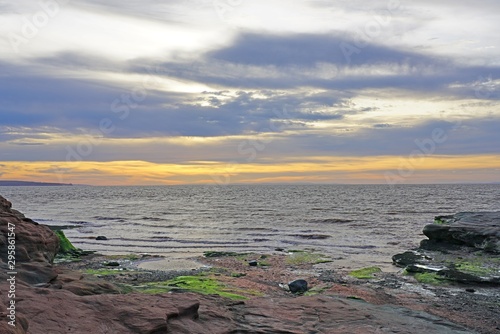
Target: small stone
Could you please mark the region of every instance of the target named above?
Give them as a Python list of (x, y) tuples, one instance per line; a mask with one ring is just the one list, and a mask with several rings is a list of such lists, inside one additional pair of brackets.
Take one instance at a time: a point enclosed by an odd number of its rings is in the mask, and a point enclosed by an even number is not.
[(249, 261), (248, 262), (249, 266), (256, 266), (258, 265), (258, 261), (256, 260), (251, 260)]
[(288, 287), (291, 293), (303, 293), (307, 291), (308, 289), (308, 282), (302, 279), (299, 279), (288, 283)]
[(472, 293), (476, 292), (476, 290), (472, 288), (466, 288), (465, 291), (468, 292)]
[(108, 240), (106, 236), (97, 236), (95, 240)]
[(282, 252), (284, 251), (284, 248), (278, 248), (280, 247), (276, 248), (275, 247), (275, 251)]
[(115, 261), (113, 261), (105, 263), (106, 266), (112, 266), (117, 267), (115, 266), (120, 266), (120, 263)]

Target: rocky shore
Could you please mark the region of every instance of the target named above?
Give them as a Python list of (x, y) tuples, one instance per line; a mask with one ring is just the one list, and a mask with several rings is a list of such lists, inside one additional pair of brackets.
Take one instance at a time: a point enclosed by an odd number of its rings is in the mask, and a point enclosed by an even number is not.
[[(498, 248), (500, 222), (499, 215), (494, 213), (461, 214), (437, 219), (434, 226), (423, 230), (429, 238), (419, 248), (394, 257), (394, 263), (406, 269), (398, 273), (385, 273), (377, 268), (364, 268), (351, 272), (338, 271), (331, 259), (315, 252), (279, 249), (267, 254), (206, 252), (205, 256), (191, 260), (197, 267), (169, 268), (157, 266), (163, 270), (153, 270), (155, 262), (169, 260), (142, 255), (107, 256), (82, 252), (73, 248), (61, 233), (56, 234), (48, 227), (35, 222), (13, 209), (11, 203), (0, 196), (0, 333), (151, 333), (411, 333), (500, 333), (500, 306)], [(15, 265), (9, 257), (9, 245), (15, 244)]]

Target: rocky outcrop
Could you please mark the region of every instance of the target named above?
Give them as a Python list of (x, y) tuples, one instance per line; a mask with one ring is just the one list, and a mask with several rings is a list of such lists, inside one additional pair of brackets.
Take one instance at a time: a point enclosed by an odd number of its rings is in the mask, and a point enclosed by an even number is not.
[(423, 312), (414, 311), (404, 308), (391, 305), (374, 305), (362, 301), (339, 298), (332, 296), (314, 296), (312, 297), (284, 298), (272, 300), (256, 299), (249, 301), (245, 305), (235, 306), (236, 319), (241, 321), (232, 333), (256, 333), (260, 334), (271, 333), (295, 334), (310, 333), (348, 333), (355, 334), (378, 333), (461, 333), (474, 333), (464, 328)]
[[(141, 333), (148, 334), (171, 333), (220, 333), (227, 332), (231, 325), (229, 314), (225, 315), (224, 304), (217, 305), (217, 298), (204, 297), (193, 294), (171, 295), (148, 295), (136, 294), (118, 295), (114, 294), (77, 296), (66, 290), (39, 289), (35, 290), (23, 290), (20, 294), (21, 301), (19, 303), (18, 312), (26, 315), (29, 320), (29, 333), (49, 333), (54, 334), (77, 333)], [(210, 310), (203, 308), (204, 319), (198, 320), (200, 316), (200, 303), (210, 306)]]
[[(0, 279), (4, 280), (7, 278), (9, 242), (15, 247), (15, 265), (15, 270), (20, 280), (29, 284), (36, 284), (48, 282), (57, 276), (51, 265), (60, 245), (57, 237), (47, 226), (41, 225), (26, 217), (17, 211), (12, 209), (9, 201), (0, 196)], [(9, 241), (9, 234), (16, 237)]]
[(436, 217), (434, 223), (425, 226), (423, 232), (429, 239), (423, 246), (432, 247), (432, 243), (446, 243), (458, 245), (463, 245), (483, 250), (487, 252), (500, 253), (500, 212), (464, 212), (453, 215)]
[(430, 239), (421, 241), (420, 248), (392, 256), (394, 264), (405, 268), (408, 273), (428, 273), (435, 274), (435, 279), (449, 280), (464, 283), (473, 283), (500, 284), (500, 259), (498, 255), (500, 251), (500, 212), (464, 212), (453, 215), (436, 217), (434, 223), (424, 226), (423, 233)]
[(74, 334), (99, 333), (123, 333), (158, 334), (162, 333), (183, 334), (223, 334), (238, 333), (267, 334), (271, 333), (292, 334), (315, 333), (321, 334), (344, 333), (362, 334), (371, 333), (429, 333), (442, 334), (475, 333), (462, 327), (426, 313), (389, 305), (374, 305), (362, 301), (328, 296), (318, 296), (291, 298), (258, 298), (243, 302), (234, 302), (219, 297), (198, 295), (192, 293), (153, 295), (130, 294), (126, 295), (107, 295), (77, 296), (66, 290), (39, 289), (35, 290), (21, 290), (18, 311), (28, 317), (30, 333)]
[[(7, 316), (11, 311), (6, 308), (12, 300), (9, 295), (24, 289), (30, 289), (29, 285), (48, 282), (58, 276), (51, 265), (58, 249), (58, 242), (57, 238), (48, 227), (37, 224), (16, 210), (12, 209), (12, 203), (0, 196), (0, 299), (0, 333), (26, 333), (28, 326), (28, 316), (18, 313), (16, 315), (16, 328), (7, 324)], [(13, 276), (16, 278), (10, 282), (6, 281)], [(9, 272), (15, 272), (15, 275), (10, 275)], [(15, 292), (12, 291), (14, 286)]]

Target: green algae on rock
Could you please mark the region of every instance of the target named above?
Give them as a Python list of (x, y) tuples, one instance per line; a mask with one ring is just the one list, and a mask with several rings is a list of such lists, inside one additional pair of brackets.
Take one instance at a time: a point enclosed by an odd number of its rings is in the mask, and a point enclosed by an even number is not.
[(375, 278), (374, 275), (375, 274), (383, 271), (378, 267), (373, 266), (375, 267), (369, 267), (356, 270), (350, 272), (349, 275), (356, 278), (361, 279), (371, 279)]
[(255, 295), (255, 292), (238, 289), (233, 289), (221, 283), (215, 279), (210, 277), (196, 276), (180, 276), (171, 280), (163, 282), (156, 282), (144, 285), (145, 286), (135, 287), (136, 291), (152, 294), (163, 293), (177, 290), (193, 292), (204, 294), (214, 294), (235, 300), (244, 300), (248, 298), (242, 294), (245, 293)]
[(293, 251), (286, 259), (286, 263), (290, 265), (316, 264), (331, 262), (333, 261), (321, 254), (303, 251)]
[(59, 250), (54, 260), (57, 264), (58, 262), (71, 261), (78, 261), (81, 256), (91, 254), (95, 252), (91, 251), (84, 251), (80, 249), (75, 247), (65, 235), (61, 229), (53, 231), (58, 238), (59, 242)]

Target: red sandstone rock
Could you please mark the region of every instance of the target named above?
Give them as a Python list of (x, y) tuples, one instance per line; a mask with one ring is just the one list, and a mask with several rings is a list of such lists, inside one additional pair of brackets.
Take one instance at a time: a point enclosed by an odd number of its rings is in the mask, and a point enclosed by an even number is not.
[(11, 203), (0, 196), (0, 279), (3, 281), (7, 278), (8, 250), (9, 243), (8, 238), (9, 233), (15, 232), (15, 270), (17, 273), (17, 279), (26, 283), (35, 284), (46, 283), (58, 276), (51, 264), (59, 248), (59, 241), (57, 237), (47, 226), (41, 225), (24, 216), (11, 208)]

